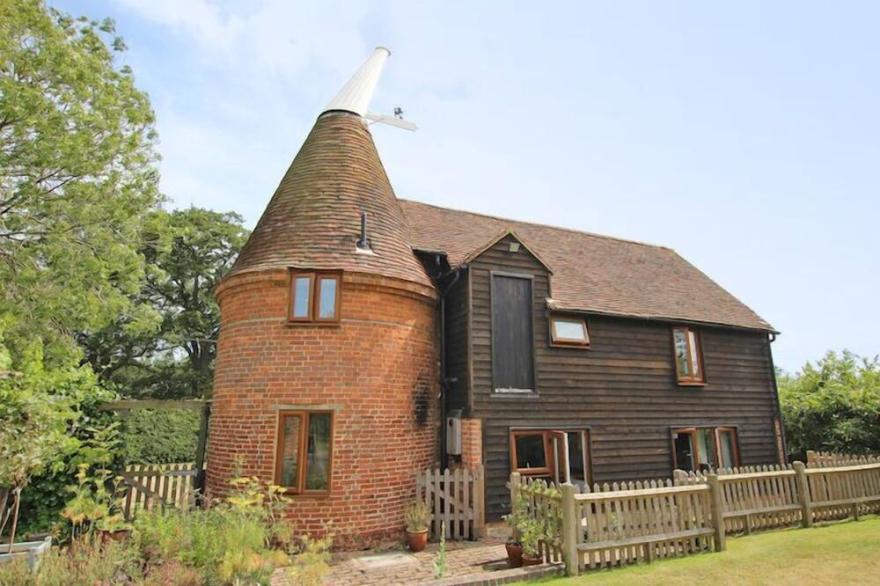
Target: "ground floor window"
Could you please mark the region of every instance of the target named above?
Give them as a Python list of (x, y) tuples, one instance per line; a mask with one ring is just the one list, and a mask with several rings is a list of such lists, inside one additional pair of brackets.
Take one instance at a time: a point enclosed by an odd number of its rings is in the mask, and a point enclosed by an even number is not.
[(291, 492), (302, 493), (329, 493), (332, 462), (332, 453), (333, 421), (331, 412), (285, 411), (279, 413), (275, 473), (274, 481), (277, 485), (285, 487)]
[(710, 469), (735, 467), (740, 465), (739, 460), (738, 443), (736, 429), (732, 427), (690, 427), (688, 428), (673, 428), (672, 433), (674, 467), (686, 471), (705, 471)]
[(541, 477), (561, 483), (568, 482), (581, 485), (591, 483), (591, 472), (589, 448), (589, 432), (585, 430), (572, 430), (566, 429), (548, 430), (525, 429), (510, 431), (511, 468), (521, 474), (533, 477)]

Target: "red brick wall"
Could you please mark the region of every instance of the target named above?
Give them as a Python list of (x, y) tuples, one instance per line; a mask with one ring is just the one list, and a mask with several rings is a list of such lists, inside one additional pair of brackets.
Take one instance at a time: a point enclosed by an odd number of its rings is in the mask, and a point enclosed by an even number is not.
[[(278, 409), (307, 406), (334, 409), (331, 488), (329, 496), (294, 495), (289, 517), (299, 532), (321, 533), (326, 523), (331, 523), (338, 547), (357, 547), (403, 536), (403, 511), (414, 493), (413, 471), (435, 466), (438, 458), (438, 363), (435, 295), (432, 289), (403, 281), (354, 273), (343, 275), (340, 327), (291, 326), (286, 323), (289, 277), (286, 271), (236, 274), (217, 289), (222, 321), (216, 369), (208, 451), (208, 491), (211, 496), (222, 496), (238, 456), (244, 459), (242, 472), (269, 481), (273, 479)], [(416, 420), (417, 404), (428, 405), (427, 423), (419, 425)]]
[(469, 468), (473, 468), (478, 465), (483, 464), (482, 447), (482, 420), (474, 418), (463, 418), (461, 422), (462, 442), (462, 451), (461, 462), (464, 467)]

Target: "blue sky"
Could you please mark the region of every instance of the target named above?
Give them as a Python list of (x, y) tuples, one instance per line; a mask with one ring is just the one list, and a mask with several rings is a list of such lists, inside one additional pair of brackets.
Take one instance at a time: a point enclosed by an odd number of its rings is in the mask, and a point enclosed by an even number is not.
[(870, 357), (880, 352), (880, 260), (880, 164), (880, 38), (876, 33), (880, 4), (871, 2), (435, 2), (131, 0), (95, 1), (54, 0), (50, 4), (76, 14), (114, 18), (130, 49), (121, 60), (134, 68), (139, 86), (149, 92), (158, 117), (163, 190), (176, 206), (194, 205), (240, 212), (252, 227), (321, 109), (376, 44), (393, 50), (371, 108), (388, 114), (398, 104), (421, 129), (415, 133), (374, 125), (374, 137), (398, 197), (639, 240), (673, 247), (782, 331), (773, 348), (777, 365), (792, 371), (830, 349), (849, 349)]

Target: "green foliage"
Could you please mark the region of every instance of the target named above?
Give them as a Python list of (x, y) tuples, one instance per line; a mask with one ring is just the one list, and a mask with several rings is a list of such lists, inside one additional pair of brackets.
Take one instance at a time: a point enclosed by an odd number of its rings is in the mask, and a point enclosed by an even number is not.
[(113, 37), (113, 21), (96, 22), (72, 17), (44, 6), (40, 0), (1, 0), (0, 5), (0, 233), (0, 321), (7, 334), (6, 343), (13, 366), (34, 341), (44, 344), (47, 363), (66, 365), (79, 354), (70, 333), (101, 327), (125, 311), (144, 277), (143, 260), (137, 249), (145, 216), (157, 203), (153, 116), (147, 96), (136, 88), (130, 69), (116, 66), (113, 53), (124, 45)]
[(125, 420), (122, 436), (122, 446), (125, 463), (173, 463), (194, 461), (201, 415), (198, 410), (156, 410), (140, 409), (133, 410)]
[(430, 521), (430, 511), (424, 502), (416, 500), (409, 505), (405, 512), (405, 518), (406, 530), (413, 533), (420, 532), (426, 530)]
[(323, 579), (330, 569), (330, 549), (332, 545), (332, 536), (328, 534), (320, 538), (301, 537), (299, 551), (293, 558), (293, 562), (288, 573), (292, 583), (298, 586), (318, 586), (323, 584)]
[[(540, 555), (540, 543), (545, 543), (559, 545), (561, 538), (562, 516), (559, 504), (561, 499), (561, 494), (558, 488), (541, 480), (535, 480), (520, 488), (511, 514), (506, 517), (507, 522), (514, 524), (516, 534), (525, 554), (531, 557)], [(530, 502), (534, 502), (535, 511), (530, 511)]]
[(0, 586), (67, 586), (122, 585), (131, 584), (131, 578), (139, 578), (141, 574), (138, 566), (136, 550), (123, 543), (107, 542), (103, 543), (95, 537), (78, 539), (73, 546), (65, 549), (53, 548), (42, 556), (37, 572), (32, 572), (23, 559), (10, 564), (0, 565)]
[(151, 215), (140, 252), (148, 262), (142, 289), (132, 297), (131, 311), (120, 314), (114, 322), (100, 330), (81, 334), (79, 338), (89, 362), (103, 380), (112, 381), (128, 396), (145, 395), (162, 398), (209, 396), (219, 328), (219, 309), (213, 296), (212, 290), (229, 269), (247, 237), (242, 218), (235, 213), (220, 213), (197, 208), (169, 212), (159, 211)]
[(74, 538), (86, 531), (91, 532), (95, 529), (110, 532), (128, 528), (124, 520), (122, 500), (126, 491), (121, 477), (115, 476), (110, 470), (100, 469), (91, 474), (87, 465), (81, 465), (76, 477), (78, 484), (67, 487), (67, 491), (73, 495), (60, 514), (72, 524), (72, 534)]
[(852, 454), (880, 451), (880, 362), (876, 357), (870, 360), (845, 351), (841, 355), (831, 351), (816, 364), (808, 363), (795, 375), (782, 374), (778, 378), (781, 405), (789, 451), (796, 453), (811, 450), (831, 451)]

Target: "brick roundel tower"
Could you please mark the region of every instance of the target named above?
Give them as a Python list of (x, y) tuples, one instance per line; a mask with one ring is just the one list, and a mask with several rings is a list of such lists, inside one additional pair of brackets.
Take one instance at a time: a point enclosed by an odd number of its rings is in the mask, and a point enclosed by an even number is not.
[(221, 320), (208, 448), (207, 479), (209, 495), (223, 495), (230, 477), (241, 472), (287, 487), (293, 497), (290, 518), (298, 531), (320, 533), (330, 525), (339, 546), (359, 546), (402, 536), (404, 508), (412, 497), (414, 472), (437, 464), (438, 363), (435, 289), (408, 243), (408, 229), (365, 122), (366, 107), (388, 51), (377, 49), (318, 119), (278, 187), (231, 272), (216, 289)]

